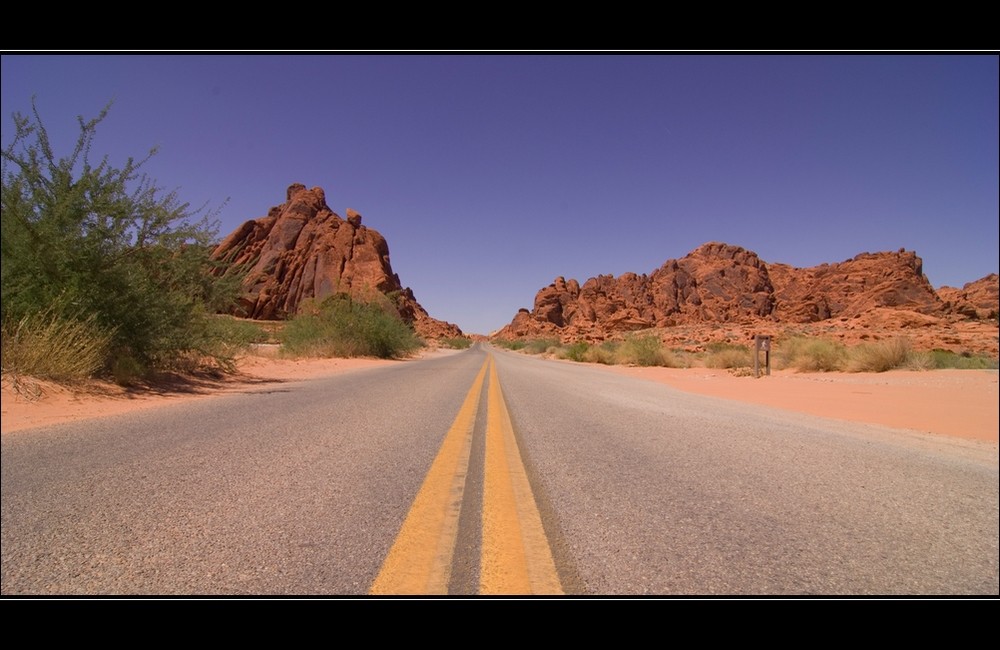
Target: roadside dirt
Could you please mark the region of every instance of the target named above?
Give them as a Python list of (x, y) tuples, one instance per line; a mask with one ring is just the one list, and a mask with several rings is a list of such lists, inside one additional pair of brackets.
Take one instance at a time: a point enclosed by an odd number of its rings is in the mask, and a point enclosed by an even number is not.
[[(1000, 415), (997, 371), (948, 370), (928, 371), (892, 371), (884, 373), (798, 373), (783, 370), (761, 378), (736, 376), (725, 371), (698, 368), (682, 369), (599, 366), (608, 371), (662, 383), (684, 391), (816, 415), (982, 441), (996, 445), (1000, 436)], [(16, 387), (6, 376), (2, 383), (2, 433), (7, 433), (52, 424), (98, 417), (210, 397), (264, 383), (302, 380), (405, 362), (370, 359), (324, 359), (290, 360), (254, 355), (240, 360), (238, 374), (220, 377), (180, 378), (130, 390), (111, 384), (94, 382), (71, 388), (43, 382), (26, 382)], [(424, 356), (455, 353), (448, 350), (425, 351)]]

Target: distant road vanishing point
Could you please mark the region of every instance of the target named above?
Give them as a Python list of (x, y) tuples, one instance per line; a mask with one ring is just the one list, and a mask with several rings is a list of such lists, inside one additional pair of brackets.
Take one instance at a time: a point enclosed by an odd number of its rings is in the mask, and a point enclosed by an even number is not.
[(2, 595), (182, 595), (431, 596), (948, 595), (998, 595), (998, 464), (995, 447), (957, 439), (817, 418), (699, 396), (577, 364), (544, 360), (477, 345), (465, 351), (315, 380), (257, 385), (241, 393), (99, 419), (2, 435)]

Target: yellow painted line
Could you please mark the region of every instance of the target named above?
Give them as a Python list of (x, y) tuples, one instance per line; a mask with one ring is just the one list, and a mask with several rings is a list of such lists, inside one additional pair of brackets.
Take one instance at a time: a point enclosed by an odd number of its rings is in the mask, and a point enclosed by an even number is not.
[(486, 453), (482, 515), (482, 550), (480, 570), (480, 593), (492, 595), (508, 594), (521, 595), (563, 594), (551, 551), (521, 458), (500, 385), (494, 359), (489, 355), (490, 378), (488, 395)]
[(370, 590), (370, 594), (414, 594), (443, 595), (447, 593), (470, 452), (472, 435), (485, 376), (492, 357), (488, 357), (481, 368), (442, 444), (440, 449), (413, 503), (401, 529), (379, 573)]

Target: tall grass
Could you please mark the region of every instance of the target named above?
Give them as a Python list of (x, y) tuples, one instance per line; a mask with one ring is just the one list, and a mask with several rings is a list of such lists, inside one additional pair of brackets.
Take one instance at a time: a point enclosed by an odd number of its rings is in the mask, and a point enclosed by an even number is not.
[(309, 309), (289, 320), (281, 334), (284, 353), (293, 356), (340, 357), (371, 356), (381, 358), (396, 358), (406, 356), (423, 345), (411, 329), (394, 313), (381, 305), (357, 302), (345, 296), (331, 296), (313, 309)]
[(792, 368), (801, 372), (823, 372), (843, 370), (847, 355), (847, 348), (843, 344), (823, 339), (799, 336), (788, 339), (775, 346), (776, 365), (785, 368)]
[(640, 366), (664, 366), (673, 367), (677, 365), (669, 351), (665, 349), (661, 341), (654, 335), (632, 335), (625, 338), (617, 350), (617, 363), (624, 364), (632, 364)]
[(94, 316), (78, 320), (67, 319), (50, 310), (27, 315), (17, 320), (5, 320), (2, 325), (2, 374), (22, 375), (57, 381), (76, 381), (89, 378), (99, 373), (108, 359), (113, 333), (99, 328)]
[(712, 343), (707, 346), (708, 352), (704, 359), (705, 366), (709, 368), (728, 369), (751, 367), (753, 366), (753, 358), (751, 350), (745, 346), (741, 346), (728, 343)]
[(844, 369), (850, 372), (883, 372), (894, 369), (904, 367), (909, 363), (913, 355), (913, 351), (910, 341), (904, 338), (895, 338), (871, 343), (864, 343), (849, 349)]

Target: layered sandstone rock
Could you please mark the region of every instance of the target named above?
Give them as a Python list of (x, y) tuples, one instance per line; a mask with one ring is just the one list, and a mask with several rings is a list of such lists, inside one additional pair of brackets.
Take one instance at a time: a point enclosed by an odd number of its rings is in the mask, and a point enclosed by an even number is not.
[(944, 286), (938, 291), (938, 295), (946, 304), (949, 310), (970, 318), (982, 319), (998, 319), (998, 306), (1000, 306), (1000, 276), (994, 273), (975, 281), (965, 284), (962, 289)]
[(411, 290), (403, 287), (391, 267), (387, 242), (380, 233), (363, 225), (361, 215), (349, 208), (346, 212), (347, 218), (343, 219), (327, 206), (324, 191), (319, 187), (308, 189), (299, 183), (288, 187), (286, 203), (270, 209), (267, 216), (244, 223), (223, 240), (213, 253), (213, 259), (229, 263), (226, 272), (245, 272), (238, 310), (239, 315), (257, 319), (281, 319), (293, 314), (308, 300), (318, 301), (338, 293), (368, 302), (375, 300), (390, 303), (405, 321), (412, 324), (418, 335), (429, 338), (460, 336), (461, 332), (457, 326), (431, 318), (415, 298)]
[(579, 340), (597, 341), (620, 336), (629, 331), (652, 328), (684, 328), (701, 325), (740, 325), (760, 332), (779, 324), (805, 324), (831, 321), (856, 323), (878, 318), (902, 328), (926, 328), (930, 323), (946, 327), (958, 318), (997, 318), (997, 280), (995, 275), (971, 284), (942, 300), (924, 276), (921, 259), (912, 251), (864, 253), (843, 262), (804, 268), (762, 261), (755, 253), (733, 245), (711, 242), (679, 259), (669, 261), (649, 275), (596, 276), (582, 284), (560, 277), (537, 293), (533, 310), (522, 309), (507, 326), (494, 335), (501, 338), (558, 337), (564, 341)]

